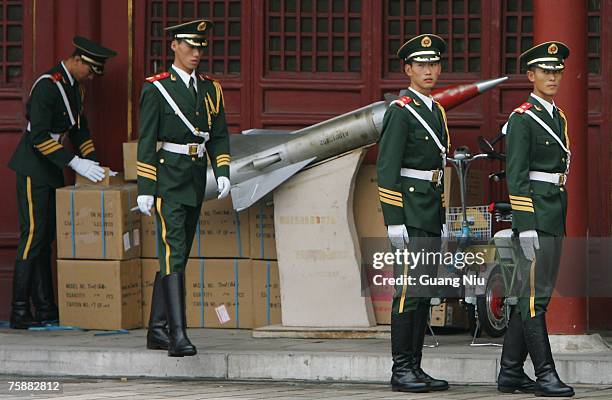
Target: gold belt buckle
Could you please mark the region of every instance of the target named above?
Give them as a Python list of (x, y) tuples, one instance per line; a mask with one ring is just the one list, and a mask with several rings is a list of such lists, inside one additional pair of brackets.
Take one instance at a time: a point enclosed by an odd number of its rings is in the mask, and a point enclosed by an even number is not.
[(198, 155), (198, 145), (196, 144), (188, 144), (188, 152), (190, 156), (193, 156)]
[(441, 181), (441, 178), (442, 170), (435, 170), (433, 171), (432, 180), (430, 180), (438, 185), (440, 185)]
[(558, 186), (565, 186), (567, 179), (567, 175), (565, 174), (559, 174), (559, 177)]

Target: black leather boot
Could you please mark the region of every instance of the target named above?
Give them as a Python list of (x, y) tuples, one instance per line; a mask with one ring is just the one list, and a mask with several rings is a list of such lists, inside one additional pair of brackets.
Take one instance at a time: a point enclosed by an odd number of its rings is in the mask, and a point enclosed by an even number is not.
[(514, 306), (511, 310), (510, 320), (505, 334), (500, 366), (500, 371), (497, 381), (499, 391), (505, 393), (513, 393), (517, 391), (524, 393), (534, 393), (535, 386), (535, 382), (525, 374), (523, 367), (525, 361), (528, 353), (523, 332), (523, 327), (519, 312)]
[(150, 317), (148, 325), (147, 340), (147, 349), (158, 350), (168, 350), (168, 340), (167, 322), (163, 290), (158, 271), (155, 276), (151, 301), (151, 306)]
[(416, 311), (406, 311), (397, 315), (392, 314), (391, 321), (391, 337), (393, 364), (392, 370), (391, 385), (393, 391), (410, 392), (428, 392), (430, 389), (430, 385), (418, 377), (415, 370), (417, 366), (415, 356), (413, 337), (413, 333), (415, 329), (415, 321)]
[(54, 288), (51, 267), (51, 254), (48, 252), (44, 252), (34, 259), (34, 269), (32, 273), (32, 286), (31, 295), (33, 304), (35, 308), (35, 319), (42, 324), (53, 324), (59, 322), (59, 312), (54, 297)]
[(416, 367), (415, 372), (416, 376), (423, 381), (429, 384), (431, 391), (441, 391), (446, 390), (450, 387), (447, 381), (433, 378), (423, 371), (421, 367), (422, 354), (422, 350), (424, 343), (424, 339), (427, 327), (427, 323), (429, 314), (429, 304), (419, 304), (415, 318), (415, 328), (413, 331), (413, 340), (414, 346)]
[(534, 392), (536, 396), (551, 397), (570, 397), (574, 395), (573, 388), (563, 383), (557, 374), (550, 346), (544, 314), (540, 314), (523, 322), (523, 327), (524, 335), (530, 357), (533, 363), (537, 379), (535, 385)]
[(30, 260), (16, 260), (13, 278), (12, 305), (10, 319), (10, 327), (13, 329), (27, 329), (30, 327), (39, 325), (33, 318), (30, 308), (31, 277), (34, 266), (34, 262), (31, 258)]
[(196, 349), (187, 337), (186, 326), (185, 299), (184, 274), (181, 272), (175, 272), (162, 277), (163, 294), (168, 326), (168, 356), (175, 357), (192, 356), (198, 353)]

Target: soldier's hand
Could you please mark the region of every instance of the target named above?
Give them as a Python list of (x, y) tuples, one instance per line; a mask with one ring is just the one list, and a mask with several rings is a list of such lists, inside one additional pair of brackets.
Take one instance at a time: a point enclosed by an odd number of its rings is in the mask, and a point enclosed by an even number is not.
[(535, 251), (540, 248), (538, 235), (536, 230), (528, 230), (519, 233), (519, 241), (524, 255), (529, 261), (533, 261), (535, 258)]
[(399, 249), (404, 249), (406, 245), (409, 241), (408, 233), (405, 225), (390, 225), (387, 227), (389, 240), (394, 248)]
[(218, 191), (219, 192), (218, 199), (222, 199), (226, 197), (229, 193), (231, 188), (231, 184), (229, 179), (226, 177), (222, 176), (217, 179)]
[(98, 182), (104, 179), (105, 173), (104, 169), (100, 167), (98, 162), (87, 159), (85, 159), (75, 156), (69, 163), (68, 165), (79, 174), (94, 182)]
[(151, 195), (139, 195), (137, 198), (137, 202), (140, 212), (148, 216), (151, 216), (151, 211), (154, 201), (154, 197)]

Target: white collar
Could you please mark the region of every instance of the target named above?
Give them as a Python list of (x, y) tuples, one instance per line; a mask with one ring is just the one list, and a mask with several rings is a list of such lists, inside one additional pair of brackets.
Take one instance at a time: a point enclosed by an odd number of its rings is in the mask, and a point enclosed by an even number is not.
[(192, 77), (194, 82), (194, 87), (197, 93), (197, 82), (195, 70), (193, 70), (191, 74), (189, 74), (185, 71), (173, 64), (172, 66), (186, 86), (188, 89), (189, 85), (189, 81)]
[(74, 79), (66, 67), (63, 61), (61, 61), (61, 65), (66, 73), (70, 82), (70, 85), (73, 86), (74, 84)]
[(541, 103), (544, 107), (551, 117), (553, 117), (553, 111), (556, 106), (553, 99), (553, 102), (551, 103), (547, 101), (536, 95), (532, 92), (531, 95), (533, 97)]
[(430, 111), (432, 111), (433, 103), (433, 98), (430, 96), (426, 96), (420, 93), (411, 87), (408, 88), (414, 93), (426, 104)]

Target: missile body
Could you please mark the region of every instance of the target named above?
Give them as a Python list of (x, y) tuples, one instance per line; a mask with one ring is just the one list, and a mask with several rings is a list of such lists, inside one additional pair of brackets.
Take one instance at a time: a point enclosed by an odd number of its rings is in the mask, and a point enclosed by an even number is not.
[[(380, 101), (308, 127), (292, 132), (283, 131), (255, 130), (246, 131), (241, 135), (230, 135), (230, 146), (232, 157), (230, 172), (232, 187), (231, 192), (234, 209), (238, 211), (245, 209), (273, 190), (296, 173), (309, 165), (327, 160), (358, 148), (376, 143), (381, 135), (383, 117), (389, 105), (386, 101)], [(507, 77), (466, 85), (460, 85), (438, 91), (432, 95), (448, 110), (499, 84)], [(210, 166), (207, 172), (207, 181), (205, 200), (214, 198), (217, 194), (216, 179)]]

